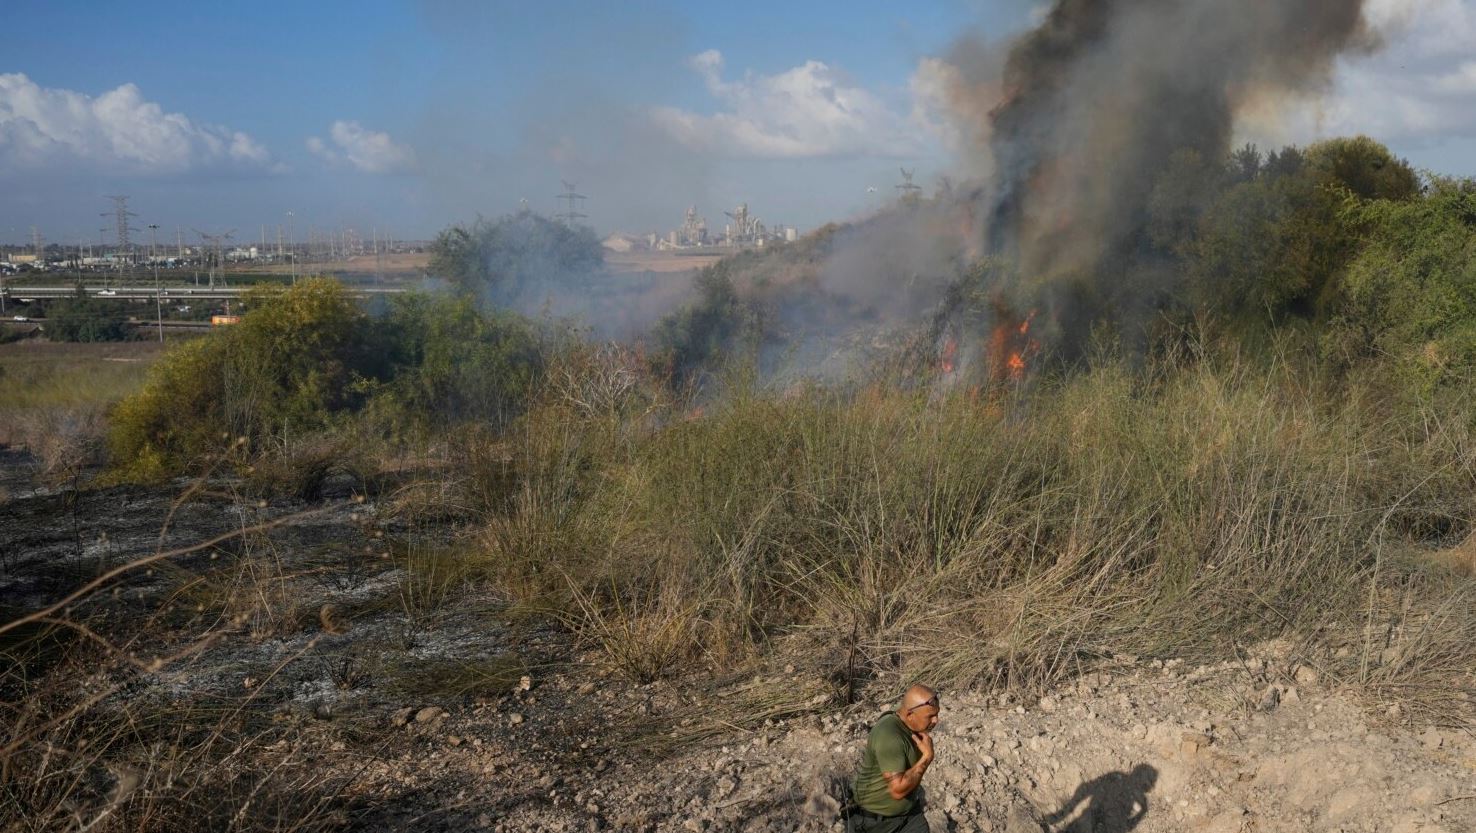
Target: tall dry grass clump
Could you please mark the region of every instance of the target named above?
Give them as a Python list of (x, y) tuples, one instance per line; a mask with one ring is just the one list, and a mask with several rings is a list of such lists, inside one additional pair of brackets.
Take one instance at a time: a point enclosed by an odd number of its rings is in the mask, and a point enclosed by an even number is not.
[[(1231, 354), (1214, 360), (1159, 362), (1143, 368), (1107, 360), (1085, 372), (987, 395), (875, 386), (841, 392), (811, 387), (774, 394), (741, 385), (700, 412), (677, 400), (657, 403), (637, 420), (550, 404), (531, 410), (507, 442), (520, 474), (517, 492), (485, 527), (487, 571), (511, 596), (566, 593), (560, 602), (620, 667), (647, 678), (703, 657), (713, 664), (764, 651), (797, 634), (825, 662), (925, 673), (950, 681), (1043, 685), (1115, 654), (1210, 657), (1274, 635), (1364, 632), (1370, 622), (1407, 618), (1390, 583), (1409, 585), (1407, 553), (1468, 529), (1475, 485), (1469, 403), (1413, 404), (1370, 385), (1335, 388), (1308, 382), (1319, 375), (1284, 364), (1250, 363)], [(1471, 634), (1476, 616), (1448, 602), (1434, 602), (1445, 632)], [(1476, 654), (1445, 641), (1445, 669)], [(1458, 583), (1418, 596), (1449, 600)]]
[[(146, 370), (156, 354), (150, 349), (132, 351), (113, 345), (100, 349), (94, 345), (14, 345), (0, 356), (0, 446), (24, 447), (34, 458), (44, 481), (61, 482), (74, 478), (86, 467), (101, 464), (105, 451), (106, 413), (113, 404), (142, 386)], [(105, 350), (123, 355), (104, 355)]]

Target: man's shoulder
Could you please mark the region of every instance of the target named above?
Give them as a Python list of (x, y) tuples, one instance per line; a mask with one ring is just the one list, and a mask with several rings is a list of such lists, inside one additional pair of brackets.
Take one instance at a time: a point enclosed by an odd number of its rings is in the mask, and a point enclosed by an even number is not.
[(900, 720), (894, 712), (888, 712), (873, 723), (868, 736), (873, 740), (884, 738), (888, 739), (901, 736), (906, 734)]

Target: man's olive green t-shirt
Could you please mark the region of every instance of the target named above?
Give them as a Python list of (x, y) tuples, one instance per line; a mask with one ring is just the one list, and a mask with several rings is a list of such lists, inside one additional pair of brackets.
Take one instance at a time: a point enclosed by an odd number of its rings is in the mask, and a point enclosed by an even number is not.
[(882, 816), (898, 816), (908, 814), (914, 809), (915, 801), (912, 795), (899, 800), (891, 798), (886, 780), (882, 776), (882, 772), (903, 773), (917, 763), (922, 754), (912, 740), (911, 732), (895, 713), (888, 713), (875, 723), (870, 731), (863, 757), (852, 786), (853, 799), (863, 809)]

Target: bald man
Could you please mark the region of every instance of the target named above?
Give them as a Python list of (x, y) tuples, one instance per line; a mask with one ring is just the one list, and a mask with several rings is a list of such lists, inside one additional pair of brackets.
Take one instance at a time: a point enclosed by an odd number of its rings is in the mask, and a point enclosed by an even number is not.
[(929, 829), (918, 790), (922, 779), (934, 758), (934, 749), (931, 732), (938, 722), (940, 707), (937, 693), (925, 685), (914, 685), (905, 692), (897, 709), (884, 715), (871, 729), (861, 763), (852, 785), (853, 808), (848, 817), (848, 833), (926, 833)]

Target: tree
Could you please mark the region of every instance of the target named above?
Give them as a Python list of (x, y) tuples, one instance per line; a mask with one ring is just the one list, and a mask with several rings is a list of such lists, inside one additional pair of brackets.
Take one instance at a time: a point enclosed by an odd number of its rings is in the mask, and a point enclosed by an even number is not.
[(1435, 180), (1429, 195), (1421, 199), (1350, 202), (1344, 214), (1360, 235), (1364, 247), (1347, 270), (1341, 346), (1359, 357), (1388, 357), (1404, 369), (1406, 379), (1424, 390), (1467, 378), (1476, 364), (1476, 180)]
[(1366, 136), (1332, 139), (1311, 145), (1306, 152), (1307, 163), (1324, 184), (1345, 188), (1361, 199), (1407, 200), (1418, 196), (1421, 190), (1419, 177), (1407, 162), (1394, 156), (1384, 145)]
[(580, 286), (603, 267), (603, 249), (591, 228), (570, 226), (527, 211), (490, 221), (480, 218), (469, 226), (455, 225), (439, 233), (431, 248), (430, 274), (451, 282), (460, 293), (494, 306), (511, 306), (544, 290), (566, 290)]
[(54, 340), (73, 342), (97, 342), (126, 340), (129, 336), (123, 308), (117, 303), (88, 296), (84, 288), (79, 284), (73, 297), (59, 300), (50, 306), (47, 312), (45, 330), (48, 337)]

